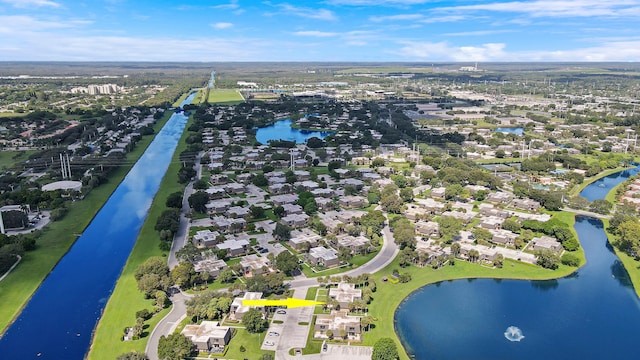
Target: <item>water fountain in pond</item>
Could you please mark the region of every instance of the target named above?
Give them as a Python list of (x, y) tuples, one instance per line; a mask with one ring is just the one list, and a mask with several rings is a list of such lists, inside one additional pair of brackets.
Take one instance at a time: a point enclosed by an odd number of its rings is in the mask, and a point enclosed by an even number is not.
[(506, 330), (504, 334), (505, 338), (506, 338), (510, 341), (514, 342), (518, 342), (522, 340), (524, 337), (522, 330), (515, 326), (511, 326), (506, 329)]

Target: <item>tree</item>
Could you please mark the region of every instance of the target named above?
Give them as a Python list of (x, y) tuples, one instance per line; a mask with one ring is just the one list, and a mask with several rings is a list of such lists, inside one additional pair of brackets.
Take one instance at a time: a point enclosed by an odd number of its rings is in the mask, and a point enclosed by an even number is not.
[(221, 271), (218, 277), (218, 280), (223, 283), (229, 283), (233, 281), (235, 277), (233, 271), (230, 269), (228, 268), (222, 271)]
[(395, 360), (399, 358), (397, 348), (395, 342), (390, 338), (381, 338), (375, 343), (373, 347), (372, 360)]
[(117, 357), (117, 360), (148, 360), (148, 358), (145, 353), (139, 353), (134, 351), (128, 353), (122, 354)]
[(206, 205), (209, 201), (209, 196), (206, 192), (198, 191), (189, 196), (188, 201), (191, 208), (195, 211), (199, 213), (207, 213)]
[(252, 205), (250, 208), (251, 214), (254, 219), (260, 219), (264, 217), (265, 215), (265, 209), (259, 206)]
[(268, 185), (268, 181), (266, 177), (262, 174), (258, 174), (253, 177), (252, 182), (254, 185), (259, 187), (266, 186)]
[(179, 227), (180, 211), (179, 209), (167, 209), (161, 213), (156, 222), (155, 229), (156, 231), (169, 230), (172, 234), (176, 232)]
[(506, 155), (504, 150), (498, 149), (500, 150), (496, 150), (495, 154), (496, 158), (504, 158), (505, 156)]
[(551, 250), (540, 250), (536, 252), (537, 258), (537, 264), (545, 268), (553, 270), (557, 269), (559, 265), (560, 261), (558, 254)]
[(195, 281), (197, 277), (197, 274), (192, 263), (187, 261), (188, 262), (181, 262), (175, 267), (171, 270), (171, 278), (173, 283), (183, 288), (191, 286)]
[(597, 200), (592, 201), (590, 205), (589, 206), (589, 210), (597, 213), (606, 215), (609, 214), (613, 206), (609, 201), (601, 199), (597, 199)]
[(276, 206), (274, 207), (273, 208), (273, 212), (276, 217), (281, 218), (284, 216), (285, 211), (283, 207), (281, 206)]
[(521, 227), (519, 223), (515, 220), (511, 219), (505, 219), (502, 225), (502, 227), (504, 230), (508, 230), (516, 233), (520, 231)]
[(453, 239), (453, 237), (458, 235), (459, 231), (463, 228), (462, 222), (458, 219), (450, 216), (442, 216), (437, 219), (439, 226), (439, 232), (442, 238), (445, 242), (450, 243)]
[(566, 252), (568, 253), (563, 254), (561, 259), (561, 263), (568, 266), (577, 267), (580, 265), (580, 259), (576, 254), (570, 253)]
[(174, 192), (168, 196), (166, 202), (166, 206), (172, 208), (181, 208), (182, 206), (182, 202), (183, 194), (180, 192)]
[(459, 254), (461, 247), (461, 246), (458, 242), (454, 242), (451, 246), (451, 253), (455, 256), (457, 256)]
[(395, 193), (390, 193), (392, 194), (387, 194), (382, 196), (380, 200), (380, 204), (385, 211), (393, 213), (400, 213), (402, 209), (403, 203), (402, 199)]
[(162, 360), (181, 360), (194, 354), (194, 346), (190, 339), (180, 333), (174, 333), (166, 337), (162, 335), (159, 340), (158, 351), (159, 358)]
[(209, 185), (206, 180), (199, 179), (195, 181), (193, 185), (193, 188), (197, 190), (203, 190), (207, 189)]
[(264, 318), (263, 320), (263, 315), (261, 311), (255, 308), (251, 308), (242, 316), (242, 321), (245, 326), (246, 330), (250, 333), (258, 333), (264, 331), (268, 324)]
[(321, 139), (317, 137), (312, 137), (308, 139), (307, 140), (307, 146), (310, 148), (320, 148), (325, 146), (325, 142)]
[(404, 202), (409, 202), (413, 201), (413, 189), (409, 187), (405, 187), (400, 190), (400, 196)]
[(621, 250), (627, 253), (627, 254), (636, 258), (640, 257), (640, 223), (638, 223), (636, 219), (631, 219), (633, 220), (626, 221), (620, 224), (616, 229), (616, 233), (618, 234), (619, 238), (616, 244)]
[(274, 230), (273, 235), (276, 239), (283, 241), (289, 240), (291, 236), (291, 230), (289, 226), (288, 225), (277, 222)]
[(486, 242), (491, 241), (493, 237), (493, 235), (489, 230), (479, 227), (472, 229), (472, 232), (475, 237), (477, 241), (481, 241)]
[(297, 257), (288, 251), (282, 251), (275, 257), (276, 263), (276, 268), (284, 273), (289, 276), (298, 271), (300, 268)]
[(454, 184), (447, 186), (445, 189), (445, 198), (448, 200), (453, 199), (461, 195), (464, 189), (461, 184)]

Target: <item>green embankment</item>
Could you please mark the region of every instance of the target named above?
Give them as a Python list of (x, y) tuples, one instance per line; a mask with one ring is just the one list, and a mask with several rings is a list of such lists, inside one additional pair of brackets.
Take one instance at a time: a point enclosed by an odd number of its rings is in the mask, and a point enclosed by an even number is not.
[[(81, 201), (74, 202), (69, 204), (69, 211), (63, 219), (52, 223), (43, 229), (43, 234), (37, 241), (37, 249), (25, 254), (21, 262), (0, 284), (0, 328), (3, 333), (12, 320), (16, 317), (43, 280), (55, 265), (68, 250), (124, 178), (130, 169), (155, 137), (146, 135), (138, 143), (135, 149), (127, 155), (127, 164), (116, 170), (110, 177), (108, 182), (94, 189)], [(162, 128), (172, 114), (168, 112), (154, 127), (157, 131)]]
[(12, 168), (15, 164), (20, 163), (28, 159), (28, 157), (37, 152), (34, 150), (29, 150), (27, 151), (0, 151), (0, 169), (7, 169)]
[(205, 102), (205, 96), (208, 103), (212, 104), (227, 105), (236, 105), (243, 102), (244, 99), (238, 91), (233, 89), (202, 89), (198, 91), (198, 93), (192, 103), (195, 104), (199, 104)]
[[(184, 131), (175, 151), (171, 162), (157, 192), (146, 219), (141, 229), (139, 236), (113, 292), (107, 304), (102, 317), (96, 329), (88, 357), (90, 359), (114, 359), (120, 354), (132, 351), (144, 352), (149, 337), (144, 335), (141, 339), (125, 342), (121, 340), (124, 333), (124, 328), (135, 325), (136, 318), (135, 313), (145, 308), (152, 311), (154, 300), (144, 299), (143, 294), (138, 290), (134, 274), (137, 267), (151, 256), (167, 256), (159, 248), (159, 236), (154, 227), (158, 216), (166, 209), (165, 202), (170, 193), (184, 192), (184, 186), (178, 182), (178, 171), (181, 165), (179, 155), (187, 146), (185, 140), (188, 132)], [(144, 331), (150, 333), (163, 314), (159, 314), (151, 319), (156, 323), (150, 324), (151, 320), (144, 323), (151, 325)], [(191, 117), (185, 128), (189, 127), (192, 121)]]

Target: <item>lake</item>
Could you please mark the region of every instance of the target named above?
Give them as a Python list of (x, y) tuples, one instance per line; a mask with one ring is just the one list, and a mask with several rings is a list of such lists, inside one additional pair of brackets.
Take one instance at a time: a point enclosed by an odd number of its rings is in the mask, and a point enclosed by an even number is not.
[(305, 143), (309, 138), (314, 137), (322, 139), (334, 132), (330, 131), (314, 131), (302, 130), (291, 128), (292, 121), (288, 119), (275, 122), (273, 125), (257, 129), (256, 138), (260, 143), (267, 145), (269, 140), (281, 140), (294, 141), (297, 143)]
[[(175, 113), (169, 120), (82, 234), (43, 282), (16, 320), (0, 340), (0, 357), (4, 359), (82, 359), (89, 349), (92, 333), (138, 236), (139, 231), (170, 162), (174, 151), (185, 127), (188, 118), (181, 113)], [(187, 98), (181, 105), (189, 104), (195, 93)]]
[(494, 130), (494, 132), (510, 133), (522, 136), (524, 132), (524, 128), (520, 127), (499, 127)]
[[(575, 227), (587, 258), (587, 264), (570, 276), (557, 280), (541, 281), (501, 280), (485, 279), (448, 281), (426, 286), (413, 293), (400, 305), (395, 314), (395, 328), (406, 350), (417, 359), (572, 359), (637, 358), (636, 344), (640, 328), (640, 301), (634, 291), (626, 271), (610, 247), (600, 220), (578, 216)], [(639, 171), (634, 169), (609, 176), (588, 186), (581, 194), (591, 200), (602, 197), (614, 186)], [(510, 326), (518, 327), (524, 337), (519, 341), (508, 341), (505, 333)]]

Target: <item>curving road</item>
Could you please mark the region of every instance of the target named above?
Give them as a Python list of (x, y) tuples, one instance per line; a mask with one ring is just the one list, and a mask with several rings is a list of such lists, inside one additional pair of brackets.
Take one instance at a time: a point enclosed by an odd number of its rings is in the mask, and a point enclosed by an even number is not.
[(149, 340), (147, 343), (145, 351), (149, 359), (154, 360), (159, 359), (158, 350), (159, 340), (161, 336), (171, 334), (186, 315), (186, 308), (185, 301), (192, 297), (182, 292), (176, 288), (171, 288), (172, 294), (170, 298), (173, 305), (171, 311), (159, 322), (150, 335)]

